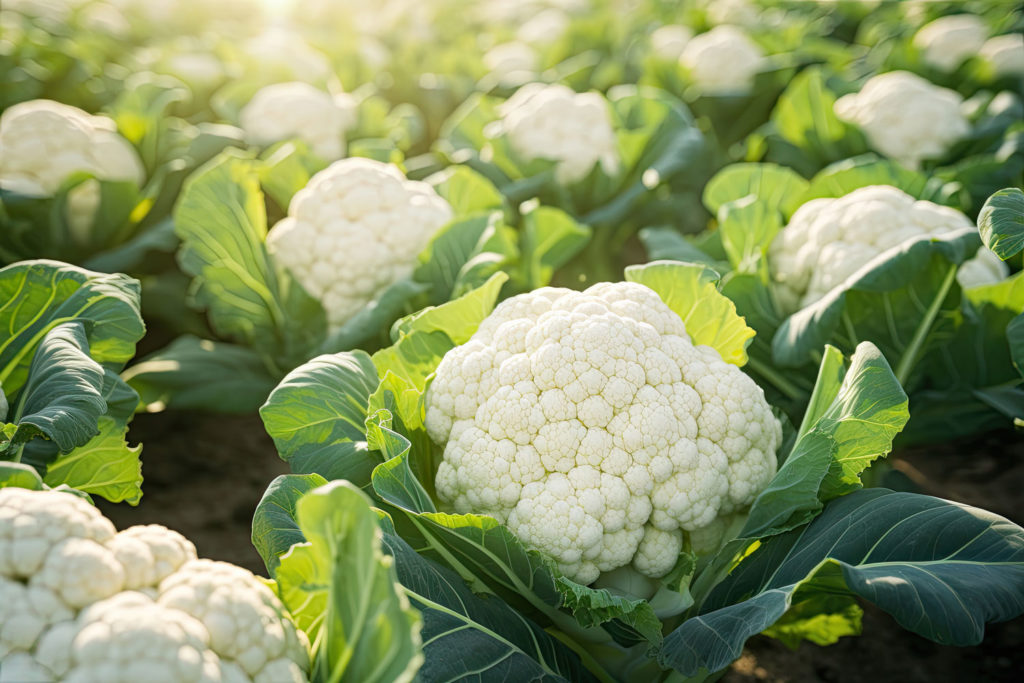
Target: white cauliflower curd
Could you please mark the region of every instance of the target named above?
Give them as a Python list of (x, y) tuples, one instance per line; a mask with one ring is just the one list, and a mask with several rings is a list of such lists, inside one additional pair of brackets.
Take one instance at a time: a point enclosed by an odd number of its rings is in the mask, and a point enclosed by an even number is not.
[(284, 607), (270, 589), (252, 573), (227, 563), (196, 559), (195, 546), (179, 534), (159, 525), (137, 526), (117, 533), (113, 525), (85, 500), (64, 492), (0, 488), (0, 682), (136, 683), (140, 681), (165, 681), (169, 683), (301, 683), (307, 680), (308, 644), (286, 615)]
[(913, 44), (921, 53), (923, 61), (930, 66), (945, 72), (952, 72), (968, 58), (978, 53), (988, 36), (988, 30), (982, 18), (972, 14), (956, 14), (938, 18), (922, 27), (913, 37)]
[(276, 260), (289, 269), (307, 291), (322, 302), (331, 328), (338, 328), (391, 285), (411, 275), (417, 264), (417, 256), (453, 215), (452, 207), (426, 183), (407, 180), (396, 166), (364, 158), (351, 158), (338, 161), (317, 174), (291, 200), (289, 214), (271, 229), (267, 238), (267, 246)]
[(563, 85), (530, 84), (521, 88), (500, 106), (501, 128), (507, 135), (512, 149), (526, 161), (541, 159), (557, 162), (556, 177), (559, 182), (568, 184), (584, 179), (597, 163), (609, 175), (616, 171), (619, 161), (616, 135), (612, 124), (608, 102), (597, 92), (577, 93)]
[(239, 123), (251, 143), (262, 146), (294, 138), (307, 142), (311, 150), (326, 161), (336, 161), (345, 155), (345, 132), (355, 124), (355, 106), (350, 96), (334, 96), (304, 82), (289, 82), (267, 86), (258, 91), (241, 110)]
[[(922, 237), (936, 237), (974, 226), (968, 217), (954, 209), (914, 198), (895, 187), (880, 185), (860, 188), (842, 197), (813, 199), (801, 206), (771, 244), (769, 254), (772, 276), (778, 286), (781, 302), (791, 311), (812, 304), (882, 253), (909, 240)], [(1007, 276), (1008, 267), (992, 252), (983, 246), (974, 258), (962, 265), (957, 276), (962, 287), (969, 287), (996, 282)]]
[(997, 76), (1024, 76), (1024, 35), (1017, 33), (1011, 33), (990, 38), (982, 47), (979, 52), (980, 56), (992, 65), (993, 70)]
[(961, 109), (963, 100), (959, 94), (951, 90), (939, 87), (916, 75), (905, 71), (895, 71), (878, 75), (869, 79), (859, 93), (844, 95), (835, 102), (834, 111), (839, 119), (858, 125), (862, 129), (870, 145), (879, 152), (913, 169), (918, 168), (923, 160), (938, 158), (947, 152), (951, 146), (970, 132), (970, 124)]
[(736, 366), (725, 363), (714, 348), (692, 345), (682, 320), (653, 291), (638, 283), (598, 283), (582, 293), (560, 288), (543, 288), (511, 298), (497, 306), (467, 343), (452, 350), (443, 359), (426, 394), (426, 426), (431, 438), (445, 449), (435, 482), (439, 498), (456, 511), (491, 515), (508, 526), (525, 544), (552, 557), (566, 575), (581, 583), (592, 583), (599, 575), (628, 565), (647, 577), (662, 577), (676, 564), (686, 532), (711, 526), (719, 516), (747, 506), (774, 475), (781, 428), (760, 388)]
[[(103, 116), (91, 115), (77, 108), (48, 100), (33, 100), (12, 105), (0, 115), (0, 188), (24, 195), (46, 197), (55, 195), (65, 180), (75, 172), (88, 172), (100, 180), (129, 181), (141, 185), (144, 180), (144, 169), (136, 151), (129, 142), (118, 134), (113, 120)], [(67, 214), (73, 237), (84, 242), (100, 202), (100, 187), (93, 179), (76, 186), (68, 195)]]
[(739, 28), (729, 25), (722, 25), (696, 36), (687, 42), (680, 56), (680, 62), (689, 72), (693, 83), (702, 93), (710, 95), (743, 94), (750, 91), (753, 86), (755, 76), (767, 67), (767, 61), (762, 49)]

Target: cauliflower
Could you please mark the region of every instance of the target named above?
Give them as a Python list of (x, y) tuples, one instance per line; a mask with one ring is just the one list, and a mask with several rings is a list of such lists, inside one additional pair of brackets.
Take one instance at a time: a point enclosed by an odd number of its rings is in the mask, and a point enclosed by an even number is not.
[(509, 83), (522, 82), (522, 77), (533, 73), (537, 71), (539, 62), (537, 55), (531, 47), (525, 43), (516, 41), (500, 44), (490, 49), (483, 57), (484, 64), (495, 77), (503, 84)]
[(994, 37), (985, 42), (979, 51), (980, 56), (992, 65), (993, 70), (997, 76), (1024, 76), (1024, 35), (1017, 33), (1011, 33)]
[(584, 179), (598, 162), (607, 174), (615, 173), (619, 160), (616, 135), (611, 120), (608, 103), (598, 92), (578, 93), (563, 85), (530, 84), (521, 88), (500, 106), (501, 128), (506, 133), (512, 149), (526, 161), (545, 159), (557, 162), (556, 177), (560, 183), (571, 183)]
[(247, 682), (305, 681), (309, 663), (306, 643), (271, 590), (250, 572), (226, 563), (196, 559), (195, 547), (180, 534), (158, 525), (136, 526), (117, 534), (112, 524), (85, 500), (63, 492), (0, 488), (0, 671), (0, 681), (65, 681), (87, 683), (104, 681)]
[[(801, 206), (773, 242), (769, 251), (769, 263), (783, 304), (789, 311), (812, 304), (882, 253), (909, 240), (926, 236), (937, 237), (973, 226), (969, 218), (954, 209), (914, 198), (895, 187), (881, 185), (860, 188), (842, 197), (813, 199)], [(964, 264), (958, 274), (958, 280), (964, 288), (994, 282), (1007, 276), (1007, 266), (993, 253), (983, 246), (974, 258)]]
[(293, 138), (298, 138), (308, 143), (312, 151), (327, 161), (334, 161), (343, 157), (345, 152), (345, 132), (355, 124), (355, 103), (350, 96), (333, 96), (306, 83), (300, 82), (290, 82), (267, 86), (258, 91), (240, 112), (240, 125), (251, 143), (263, 146)]
[(663, 25), (652, 32), (650, 39), (652, 52), (659, 58), (670, 60), (679, 60), (687, 44), (694, 37), (694, 32), (689, 27), (681, 25)]
[(396, 166), (362, 158), (339, 160), (315, 175), (291, 200), (288, 216), (276, 224), (268, 234), (267, 246), (277, 261), (288, 268), (308, 292), (322, 302), (331, 328), (338, 328), (391, 285), (411, 275), (417, 263), (417, 257), (441, 227), (452, 219), (452, 207), (426, 183), (407, 180)]
[(501, 302), (467, 343), (450, 351), (441, 361), (426, 395), (426, 428), (432, 440), (445, 448), (435, 481), (440, 500), (456, 511), (490, 515), (507, 525), (525, 544), (552, 557), (564, 574), (581, 583), (592, 583), (602, 573), (628, 566), (649, 577), (663, 577), (675, 564), (687, 533), (713, 524), (717, 517), (749, 505), (774, 475), (781, 428), (760, 388), (736, 366), (725, 363), (714, 348), (692, 345), (682, 320), (651, 290), (637, 283), (598, 283), (582, 293), (560, 288), (542, 288)]
[(731, 25), (722, 25), (696, 36), (687, 43), (680, 56), (680, 62), (689, 71), (693, 83), (701, 93), (712, 95), (742, 94), (751, 91), (756, 74), (766, 68), (767, 61), (761, 48), (741, 30)]
[(305, 40), (295, 33), (282, 28), (275, 28), (267, 31), (246, 41), (242, 49), (249, 58), (261, 65), (261, 69), (289, 80), (302, 80), (306, 82), (319, 82), (330, 78), (332, 74), (331, 64), (323, 53), (311, 47)]
[(913, 37), (913, 44), (921, 53), (923, 61), (930, 66), (945, 72), (952, 72), (968, 58), (977, 53), (985, 42), (988, 32), (986, 25), (980, 17), (972, 14), (957, 14), (942, 17), (930, 22), (921, 28)]
[(860, 126), (872, 147), (912, 169), (918, 168), (922, 160), (940, 158), (952, 145), (970, 132), (970, 124), (961, 110), (962, 98), (954, 91), (936, 86), (916, 75), (902, 70), (870, 77), (859, 93), (846, 95), (838, 99), (834, 106), (835, 115), (840, 119)]
[(522, 24), (517, 31), (516, 38), (521, 42), (534, 45), (547, 45), (553, 43), (562, 37), (569, 27), (571, 20), (568, 14), (560, 9), (551, 8), (540, 11)]
[[(77, 172), (87, 172), (102, 180), (131, 181), (141, 186), (144, 180), (143, 166), (133, 146), (118, 134), (114, 122), (107, 117), (91, 115), (77, 108), (48, 100), (33, 100), (12, 105), (0, 115), (0, 188), (26, 195), (49, 197), (54, 195), (69, 176)], [(68, 195), (68, 218), (72, 237), (81, 242), (86, 240), (100, 202), (100, 187), (93, 179), (76, 186)]]

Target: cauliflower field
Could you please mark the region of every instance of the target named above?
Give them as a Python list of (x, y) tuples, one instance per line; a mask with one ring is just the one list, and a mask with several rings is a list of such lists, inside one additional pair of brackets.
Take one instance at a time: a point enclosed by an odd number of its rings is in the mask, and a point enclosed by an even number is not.
[(1024, 10), (1005, 0), (380, 0), (5, 0), (0, 14), (0, 682), (361, 683), (534, 680), (600, 682), (1016, 680), (1024, 610), (1024, 516), (1021, 494), (1024, 412)]

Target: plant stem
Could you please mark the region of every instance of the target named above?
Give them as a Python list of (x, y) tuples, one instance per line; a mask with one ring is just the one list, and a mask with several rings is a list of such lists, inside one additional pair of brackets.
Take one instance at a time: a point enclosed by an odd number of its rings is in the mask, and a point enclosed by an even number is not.
[(902, 355), (896, 368), (895, 375), (901, 386), (905, 386), (907, 380), (917, 362), (921, 350), (941, 307), (953, 284), (958, 268), (958, 264), (952, 264), (949, 269), (939, 290), (916, 329), (909, 345)]

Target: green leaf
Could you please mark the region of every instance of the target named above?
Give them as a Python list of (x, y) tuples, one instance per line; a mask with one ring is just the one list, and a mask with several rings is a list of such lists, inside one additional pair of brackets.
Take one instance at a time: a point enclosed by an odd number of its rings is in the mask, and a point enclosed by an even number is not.
[(985, 203), (978, 217), (978, 227), (985, 245), (993, 251), (1003, 260), (1007, 260), (1024, 250), (1024, 191), (1018, 188), (1006, 188), (994, 193)]
[(258, 176), (261, 185), (283, 212), (287, 211), (293, 196), (307, 185), (313, 175), (325, 168), (324, 161), (312, 153), (304, 141), (294, 140), (272, 147), (263, 156), (263, 163), (258, 168)]
[(6, 461), (0, 461), (0, 488), (10, 487), (19, 488), (23, 488), (31, 490), (43, 490), (43, 481), (36, 469), (26, 464)]
[(773, 240), (783, 226), (781, 214), (764, 201), (749, 196), (722, 205), (718, 212), (719, 229), (723, 246), (734, 269), (738, 272), (760, 274), (766, 283), (768, 278), (766, 255)]
[(308, 544), (295, 546), (282, 557), (275, 577), (283, 600), (314, 644), (312, 678), (322, 680), (390, 683), (394, 681), (412, 681), (422, 662), (419, 613), (411, 607), (398, 582), (393, 560), (382, 553), (378, 515), (370, 506), (370, 501), (358, 488), (345, 481), (335, 481), (306, 493), (296, 502), (296, 521)]
[(795, 650), (804, 640), (820, 646), (835, 644), (841, 637), (860, 635), (863, 611), (854, 599), (844, 596), (825, 595), (819, 594), (795, 604), (777, 621), (771, 626), (764, 630), (762, 634), (781, 641), (788, 647)]
[(320, 348), (321, 353), (336, 353), (358, 348), (372, 349), (379, 344), (387, 344), (389, 339), (388, 333), (395, 320), (422, 307), (422, 297), (428, 290), (428, 285), (405, 278), (388, 287), (375, 301), (371, 302), (350, 318), (330, 335)]
[(1018, 372), (1024, 378), (1024, 313), (1021, 313), (1012, 320), (1007, 327), (1007, 336), (1011, 351), (1012, 361)]
[(669, 307), (683, 319), (687, 332), (695, 345), (707, 345), (718, 351), (726, 362), (741, 366), (747, 362), (746, 349), (755, 333), (736, 312), (735, 304), (717, 290), (718, 274), (703, 265), (666, 261), (658, 261), (643, 265), (627, 267), (625, 273), (626, 280), (644, 285), (655, 291)]
[(793, 170), (780, 165), (765, 163), (737, 163), (727, 166), (708, 181), (703, 194), (704, 205), (715, 215), (723, 205), (751, 195), (766, 203), (767, 207), (781, 212), (787, 216), (791, 215), (802, 202), (800, 198), (808, 189), (808, 182)]
[(436, 192), (452, 206), (455, 215), (460, 217), (482, 212), (489, 212), (496, 209), (501, 210), (504, 205), (504, 197), (494, 185), (487, 178), (465, 166), (452, 166), (431, 176), (427, 180), (434, 188)]
[(791, 609), (803, 612), (803, 604), (829, 595), (859, 597), (890, 613), (902, 627), (941, 644), (965, 646), (981, 642), (986, 621), (1004, 621), (1024, 612), (1024, 529), (987, 511), (922, 495), (867, 488), (835, 500), (809, 526), (766, 540), (719, 584), (700, 613), (666, 636), (658, 661), (686, 675), (722, 670), (739, 656), (746, 639), (771, 627)]
[(64, 485), (89, 494), (98, 495), (112, 502), (126, 502), (131, 505), (137, 505), (142, 497), (141, 445), (131, 447), (126, 443), (127, 427), (104, 415), (98, 420), (99, 433), (85, 444), (57, 457), (55, 461), (47, 465), (43, 480), (46, 485), (52, 487)]
[(382, 461), (367, 445), (364, 425), (370, 396), (376, 389), (379, 382), (374, 364), (364, 351), (319, 356), (289, 373), (271, 393), (260, 412), (266, 430), (273, 439), (279, 454), (297, 474), (317, 473), (328, 479), (347, 479), (359, 485), (368, 485), (373, 468)]
[(124, 371), (123, 378), (138, 393), (143, 407), (149, 412), (158, 412), (168, 408), (179, 410), (198, 410), (214, 412), (247, 414), (257, 410), (275, 386), (276, 379), (264, 362), (253, 350), (233, 344), (202, 339), (189, 335), (185, 335), (176, 339), (168, 346), (145, 357)]
[(921, 173), (909, 170), (893, 161), (879, 159), (870, 153), (834, 163), (824, 169), (814, 177), (805, 191), (798, 199), (797, 207), (812, 199), (824, 197), (828, 198), (844, 196), (857, 189), (872, 185), (888, 185), (893, 186), (918, 199), (928, 200), (941, 204), (948, 204), (955, 189), (937, 178), (931, 178)]
[(653, 261), (662, 260), (671, 260), (694, 263), (701, 263), (712, 267), (716, 266), (716, 259), (702, 250), (697, 246), (674, 229), (669, 227), (659, 227), (655, 228), (644, 228), (639, 233), (639, 237), (647, 251), (649, 259)]
[(821, 67), (812, 66), (799, 73), (780, 96), (771, 116), (771, 121), (782, 137), (808, 154), (819, 164), (856, 155), (866, 151), (866, 144), (857, 130), (840, 121), (833, 111), (836, 97), (827, 87)]
[(569, 214), (552, 207), (539, 206), (533, 210), (524, 214), (522, 232), (524, 266), (526, 273), (523, 279), (529, 289), (547, 286), (551, 281), (555, 271), (562, 266), (583, 249), (590, 239), (592, 231), (589, 227), (574, 220)]
[(295, 520), (297, 502), (303, 495), (327, 483), (326, 479), (318, 474), (290, 474), (277, 476), (267, 488), (256, 508), (253, 518), (251, 537), (253, 545), (261, 556), (270, 575), (274, 576), (280, 563), (280, 556), (284, 554), (294, 545), (306, 541)]

